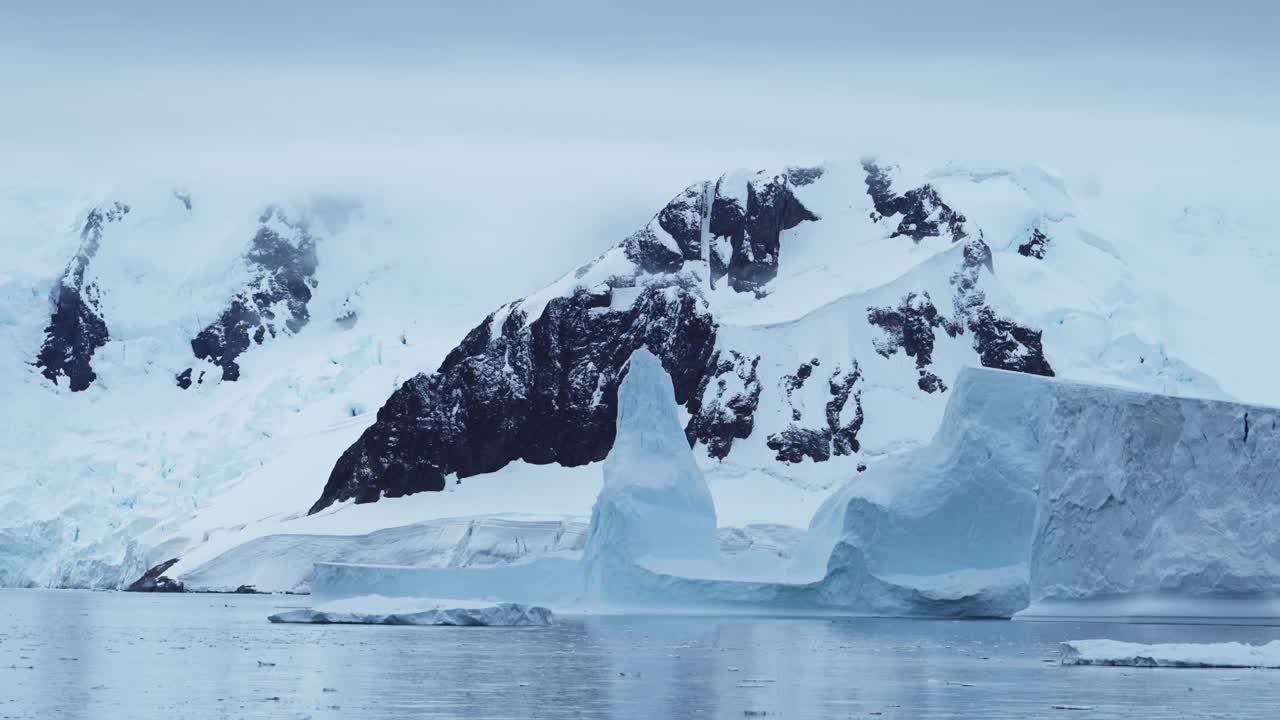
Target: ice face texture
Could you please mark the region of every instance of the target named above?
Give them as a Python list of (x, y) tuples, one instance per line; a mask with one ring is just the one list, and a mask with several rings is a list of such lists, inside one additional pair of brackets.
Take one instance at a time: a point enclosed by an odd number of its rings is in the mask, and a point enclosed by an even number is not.
[(1278, 603), (1265, 601), (1280, 589), (1280, 512), (1272, 490), (1280, 473), (1277, 410), (1228, 402), (1166, 396), (971, 367), (958, 376), (939, 432), (925, 448), (882, 461), (830, 499), (818, 513), (810, 530), (816, 539), (831, 539), (860, 551), (870, 571), (883, 579), (918, 585), (914, 578), (953, 573), (1007, 575), (1025, 562), (1032, 606), (1025, 616), (1242, 618), (1277, 615)]
[[(1031, 555), (1032, 613), (1090, 612), (1088, 601), (1114, 601), (1119, 597), (1147, 599), (1152, 608), (1128, 607), (1120, 615), (1231, 615), (1231, 604), (1251, 603), (1280, 591), (1280, 510), (1275, 493), (1280, 476), (1280, 412), (1272, 408), (1123, 391), (1110, 388), (1058, 383), (1044, 383), (1051, 396), (1051, 413), (1035, 420), (1042, 438), (1042, 467)], [(1006, 379), (1006, 386), (1017, 387), (1021, 379)]]

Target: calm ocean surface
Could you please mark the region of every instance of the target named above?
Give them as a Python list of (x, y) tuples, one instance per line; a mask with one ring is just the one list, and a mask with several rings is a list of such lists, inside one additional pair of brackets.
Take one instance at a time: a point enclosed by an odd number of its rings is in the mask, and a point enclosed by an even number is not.
[(1036, 718), (1280, 718), (1280, 671), (1198, 670), (1060, 667), (1057, 642), (1098, 636), (1142, 642), (1265, 641), (1280, 638), (1279, 628), (700, 616), (565, 616), (552, 628), (468, 628), (271, 625), (265, 617), (281, 608), (306, 605), (305, 596), (145, 595), (67, 591), (0, 591), (0, 718), (364, 718)]

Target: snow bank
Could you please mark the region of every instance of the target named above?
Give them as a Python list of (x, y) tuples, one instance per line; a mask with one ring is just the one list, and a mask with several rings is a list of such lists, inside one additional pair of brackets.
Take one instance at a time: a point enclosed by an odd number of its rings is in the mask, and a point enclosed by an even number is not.
[(1061, 664), (1066, 665), (1087, 665), (1143, 667), (1202, 668), (1280, 668), (1280, 641), (1273, 641), (1264, 645), (1256, 646), (1237, 643), (1179, 644), (1149, 644), (1130, 643), (1104, 639), (1062, 642), (1063, 654)]
[(422, 598), (411, 601), (374, 595), (366, 595), (325, 603), (312, 608), (293, 610), (271, 615), (268, 619), (273, 623), (340, 624), (431, 625), (464, 626), (545, 626), (553, 623), (553, 613), (545, 607), (508, 603), (492, 605)]

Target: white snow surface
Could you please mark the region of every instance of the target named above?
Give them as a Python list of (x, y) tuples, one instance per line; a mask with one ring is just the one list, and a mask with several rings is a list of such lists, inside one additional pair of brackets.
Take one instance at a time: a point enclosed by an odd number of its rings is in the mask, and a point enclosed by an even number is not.
[(1236, 642), (1221, 643), (1142, 644), (1103, 639), (1090, 639), (1064, 642), (1061, 663), (1065, 665), (1090, 665), (1136, 667), (1203, 668), (1257, 668), (1280, 669), (1280, 641), (1273, 641), (1263, 645), (1249, 645)]
[[(130, 181), (88, 191), (11, 186), (0, 191), (0, 395), (12, 409), (0, 438), (0, 586), (121, 587), (155, 564), (177, 556), (176, 576), (196, 578), (201, 566), (246, 543), (274, 536), (360, 536), (444, 518), (528, 515), (555, 521), (585, 522), (600, 488), (600, 468), (512, 465), (492, 475), (466, 479), (448, 490), (358, 506), (346, 503), (306, 517), (337, 457), (370, 423), (390, 392), (417, 371), (430, 370), (487, 310), (526, 291), (477, 282), (459, 300), (455, 284), (436, 290), (451, 268), (439, 262), (445, 244), (467, 243), (465, 221), (435, 233), (419, 202), (307, 192), (263, 194), (207, 183), (183, 182), (194, 203), (186, 210), (169, 184)], [(1004, 314), (1043, 331), (1046, 355), (1060, 377), (1178, 395), (1240, 398), (1280, 405), (1280, 377), (1267, 364), (1276, 353), (1271, 309), (1280, 305), (1272, 220), (1267, 197), (1219, 182), (1155, 192), (1114, 192), (1105, 172), (1075, 184), (1043, 168), (949, 166), (897, 168), (894, 183), (900, 190), (928, 179), (992, 248), (995, 273), (983, 277), (983, 290)], [(803, 528), (820, 504), (865, 462), (873, 471), (897, 453), (926, 444), (939, 427), (948, 394), (919, 391), (911, 357), (882, 358), (870, 346), (882, 333), (866, 323), (866, 307), (895, 304), (906, 292), (926, 290), (945, 305), (959, 249), (944, 238), (889, 240), (887, 222), (870, 222), (864, 175), (856, 162), (826, 164), (822, 181), (796, 189), (798, 198), (822, 220), (783, 233), (779, 274), (761, 300), (720, 287), (703, 291), (719, 317), (725, 345), (758, 355), (761, 384), (770, 387), (815, 353), (856, 358), (872, 381), (860, 386), (866, 422), (860, 454), (792, 465), (778, 462), (764, 443), (791, 415), (775, 393), (763, 394), (755, 431), (722, 463), (695, 452), (722, 526), (774, 523)], [(308, 326), (245, 352), (240, 381), (176, 389), (172, 376), (192, 364), (189, 341), (219, 312), (244, 279), (242, 257), (262, 209), (271, 203), (311, 222), (320, 262)], [(51, 291), (74, 253), (87, 208), (118, 200), (130, 204), (130, 214), (107, 227), (87, 277), (99, 284), (111, 340), (93, 356), (98, 380), (83, 394), (51, 385), (32, 365), (49, 318)], [(618, 251), (606, 251), (596, 262), (519, 301), (533, 318), (549, 298), (629, 269)], [(932, 368), (949, 385), (972, 357), (941, 343)], [(1033, 224), (1044, 228), (1053, 241), (1043, 261), (1015, 252)], [(273, 586), (271, 572), (245, 567), (246, 577), (275, 588), (298, 582), (292, 569)], [(883, 569), (885, 575), (932, 575), (947, 564), (933, 556), (929, 566)], [(300, 550), (290, 568), (330, 558), (322, 542), (313, 556)], [(1261, 577), (1236, 554), (1227, 574)], [(875, 568), (888, 560), (889, 549), (866, 558)], [(355, 309), (354, 328), (334, 321)], [(397, 562), (395, 544), (377, 561)], [(623, 237), (600, 237), (602, 250)], [(242, 584), (223, 572), (216, 583)], [(566, 231), (590, 232), (579, 222)]]
[(460, 626), (544, 626), (553, 624), (553, 614), (548, 608), (510, 603), (491, 605), (444, 599), (418, 598), (411, 600), (372, 595), (335, 600), (304, 609), (291, 610), (271, 615), (268, 619), (273, 623), (415, 625)]

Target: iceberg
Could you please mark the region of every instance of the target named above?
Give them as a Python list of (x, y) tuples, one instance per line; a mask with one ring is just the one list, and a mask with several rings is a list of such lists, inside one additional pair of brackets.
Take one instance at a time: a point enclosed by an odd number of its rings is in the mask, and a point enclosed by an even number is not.
[(1052, 397), (1052, 412), (1036, 424), (1042, 426), (1041, 468), (1030, 560), (1031, 606), (1018, 616), (1023, 619), (1072, 617), (1124, 621), (1268, 623), (1280, 620), (1280, 508), (1274, 495), (1280, 478), (1280, 413), (1276, 409), (1228, 402), (1174, 397), (1068, 383), (1045, 383)]
[(788, 556), (774, 561), (721, 551), (715, 505), (680, 426), (671, 381), (656, 357), (643, 348), (632, 355), (618, 395), (617, 439), (604, 465), (604, 480), (580, 551), (547, 553), (492, 567), (425, 568), (317, 562), (311, 591), (336, 598), (373, 593), (397, 597), (452, 597), (473, 601), (538, 603), (562, 608), (790, 611), (921, 617), (1055, 618), (1270, 623), (1280, 616), (1280, 514), (1269, 493), (1280, 467), (1275, 410), (1227, 402), (1171, 397), (990, 369), (965, 368), (954, 383), (941, 427), (927, 446), (878, 461), (826, 500)]
[(330, 599), (372, 594), (396, 598), (446, 597), (489, 602), (506, 601), (609, 610), (638, 609), (829, 612), (898, 616), (963, 617), (1006, 617), (1026, 605), (1025, 543), (1035, 502), (1010, 478), (1007, 503), (1018, 504), (1029, 516), (1022, 524), (988, 525), (993, 537), (1007, 537), (1021, 529), (1022, 554), (988, 552), (982, 567), (960, 566), (965, 545), (943, 561), (907, 565), (876, 556), (884, 572), (873, 572), (864, 541), (883, 537), (830, 537), (821, 521), (799, 544), (796, 557), (770, 565), (753, 555), (723, 551), (716, 524), (716, 508), (678, 420), (671, 380), (656, 357), (643, 348), (633, 354), (619, 391), (617, 437), (603, 468), (605, 477), (580, 554), (556, 553), (499, 566), (436, 568), (317, 562), (311, 576), (311, 592)]
[(1126, 621), (1264, 623), (1280, 620), (1280, 509), (1274, 501), (1274, 486), (1280, 475), (1277, 410), (1237, 403), (1169, 396), (988, 369), (966, 368), (957, 378), (938, 433), (926, 447), (878, 462), (827, 500), (810, 526), (810, 557), (834, 541), (880, 580), (920, 588), (969, 586), (971, 601), (986, 596), (989, 608), (1024, 619), (1046, 618)]
[(615, 442), (603, 465), (604, 484), (593, 508), (582, 562), (586, 596), (595, 600), (626, 598), (636, 565), (656, 569), (673, 562), (687, 566), (714, 561), (718, 552), (715, 506), (705, 480), (693, 456), (678, 416), (672, 381), (657, 357), (643, 347), (631, 354), (626, 375), (618, 391), (617, 430)]
[(408, 600), (374, 595), (368, 595), (336, 600), (309, 608), (286, 611), (268, 616), (271, 623), (334, 624), (436, 625), (455, 626), (545, 626), (553, 623), (553, 614), (547, 608), (513, 603), (490, 605), (445, 600), (427, 599)]
[(1182, 644), (1141, 644), (1102, 639), (1063, 642), (1061, 664), (1139, 667), (1200, 668), (1280, 668), (1280, 640), (1257, 646), (1233, 642), (1228, 643)]

